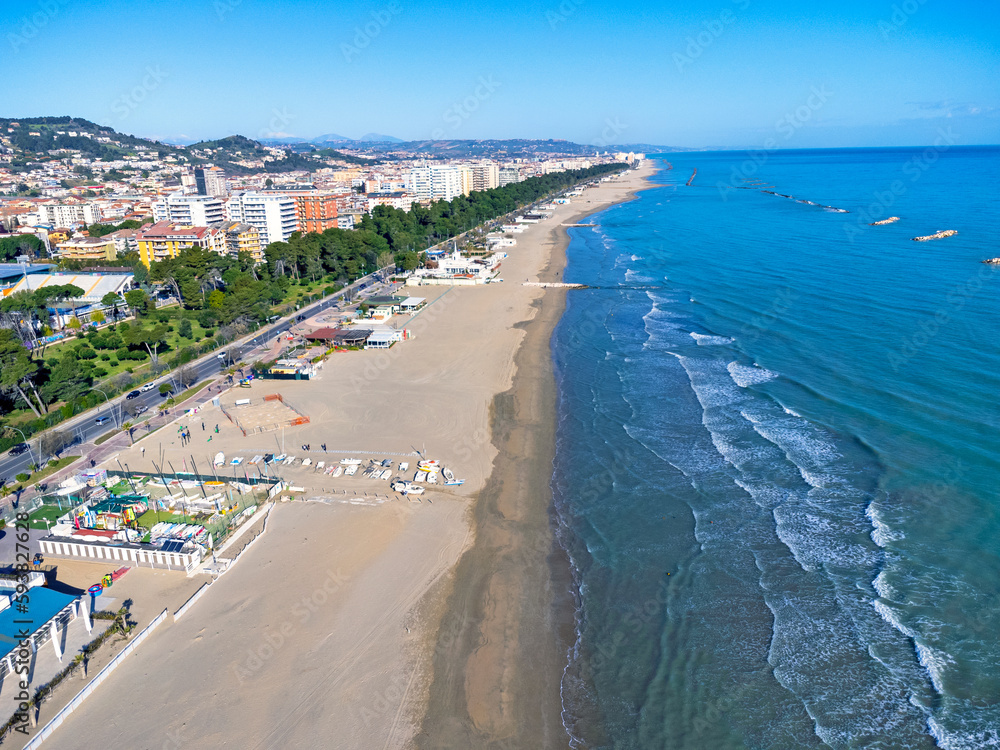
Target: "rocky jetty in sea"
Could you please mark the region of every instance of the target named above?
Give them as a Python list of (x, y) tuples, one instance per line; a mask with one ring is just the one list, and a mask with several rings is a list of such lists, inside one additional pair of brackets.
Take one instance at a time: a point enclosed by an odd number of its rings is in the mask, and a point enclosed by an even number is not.
[(894, 223), (900, 220), (900, 217), (896, 216), (892, 216), (882, 220), (873, 222), (868, 225), (873, 226), (879, 226)]
[(915, 237), (911, 240), (920, 242), (934, 240), (952, 236), (958, 234), (957, 230), (942, 230), (931, 235)]

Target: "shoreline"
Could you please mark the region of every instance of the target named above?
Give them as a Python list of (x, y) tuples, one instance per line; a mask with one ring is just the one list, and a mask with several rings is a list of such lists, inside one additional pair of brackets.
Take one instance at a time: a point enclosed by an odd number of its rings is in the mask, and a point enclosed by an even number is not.
[[(550, 341), (565, 308), (565, 289), (547, 288), (532, 304), (533, 316), (516, 325), (526, 333), (514, 356), (514, 377), (510, 388), (494, 396), (490, 411), (491, 441), (496, 454), (489, 476), (471, 508), (475, 539), (456, 564), (441, 626), (434, 641), (429, 696), (417, 740), (418, 747), (568, 747), (569, 739), (563, 724), (561, 690), (566, 651), (575, 639), (576, 614), (569, 557), (554, 539), (555, 514), (551, 486), (555, 455), (557, 390)], [(567, 264), (570, 239), (567, 226), (614, 205), (632, 200), (639, 191), (653, 187), (648, 178), (658, 170), (648, 164), (630, 176), (630, 186), (599, 206), (588, 206), (552, 226), (541, 241), (548, 244), (548, 260), (537, 276), (539, 282), (560, 282)]]
[[(277, 391), (311, 418), (291, 431), (244, 433), (214, 405), (175, 420), (195, 437), (185, 444), (173, 430), (162, 430), (140, 444), (119, 448), (115, 456), (137, 472), (152, 472), (156, 454), (182, 468), (188, 461), (292, 450), (304, 463), (282, 467), (282, 477), (305, 490), (294, 503), (279, 503), (269, 516), (269, 533), (178, 622), (168, 622), (51, 736), (52, 747), (71, 747), (81, 734), (100, 744), (153, 744), (163, 735), (304, 747), (315, 737), (335, 732), (344, 748), (528, 746), (566, 746), (559, 695), (566, 643), (572, 643), (575, 622), (568, 563), (554, 555), (551, 486), (556, 421), (551, 334), (565, 307), (561, 291), (521, 285), (521, 277), (558, 281), (565, 266), (569, 217), (586, 216), (623, 200), (647, 184), (631, 171), (621, 179), (589, 190), (575, 203), (557, 207), (551, 219), (525, 229), (504, 265), (508, 282), (476, 288), (426, 287), (427, 306), (405, 323), (415, 342), (385, 350), (331, 356), (314, 381), (259, 382), (238, 395), (256, 398)], [(335, 461), (344, 453), (413, 462), (417, 453), (438, 458), (467, 481), (463, 486), (430, 488), (421, 501), (390, 496), (379, 480), (328, 476), (304, 462)], [(119, 724), (105, 721), (153, 669), (160, 675), (146, 697), (175, 707), (169, 715), (152, 712)], [(196, 671), (214, 675), (210, 695), (188, 679)], [(159, 597), (136, 594), (137, 606), (150, 607)]]

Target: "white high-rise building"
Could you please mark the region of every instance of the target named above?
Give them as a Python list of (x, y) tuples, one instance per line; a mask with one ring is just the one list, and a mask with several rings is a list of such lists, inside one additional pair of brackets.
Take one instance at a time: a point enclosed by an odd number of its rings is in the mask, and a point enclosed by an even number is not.
[(178, 225), (195, 226), (206, 226), (223, 221), (225, 217), (225, 205), (222, 199), (212, 196), (188, 195), (174, 194), (161, 200), (153, 202), (152, 207), (153, 215), (156, 222), (168, 221)]
[(290, 196), (270, 195), (253, 192), (246, 192), (235, 195), (226, 202), (227, 220), (249, 224), (257, 228), (260, 235), (260, 242), (263, 247), (273, 242), (286, 241), (298, 228), (298, 219), (295, 198)]
[(52, 225), (56, 227), (67, 227), (79, 223), (92, 224), (101, 222), (101, 212), (98, 206), (88, 203), (67, 205), (57, 204), (42, 204), (38, 206), (39, 223)]
[(411, 169), (407, 189), (418, 201), (445, 200), (449, 201), (462, 194), (462, 176), (459, 168), (446, 165), (432, 165)]

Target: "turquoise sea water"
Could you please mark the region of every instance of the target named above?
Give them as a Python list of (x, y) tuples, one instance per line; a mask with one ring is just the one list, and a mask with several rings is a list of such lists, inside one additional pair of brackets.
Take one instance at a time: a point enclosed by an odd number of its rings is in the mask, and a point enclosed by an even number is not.
[[(597, 228), (574, 228), (565, 280), (603, 287), (569, 292), (567, 310), (553, 337), (560, 417), (554, 486), (560, 537), (573, 562), (578, 602), (578, 640), (569, 653), (563, 683), (564, 721), (576, 747), (653, 748), (1000, 748), (1000, 304), (1000, 268), (979, 261), (1000, 255), (999, 150), (942, 145), (929, 149), (791, 151), (751, 154), (728, 152), (661, 155), (657, 187), (595, 216)], [(959, 235), (927, 243), (910, 239), (949, 228)], [(889, 215), (902, 217), (894, 225), (867, 226)]]

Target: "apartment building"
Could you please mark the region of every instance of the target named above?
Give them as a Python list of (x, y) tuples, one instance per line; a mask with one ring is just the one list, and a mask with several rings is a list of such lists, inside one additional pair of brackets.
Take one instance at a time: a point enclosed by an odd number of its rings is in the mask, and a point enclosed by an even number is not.
[(206, 168), (196, 168), (194, 171), (194, 179), (196, 188), (198, 195), (207, 196), (223, 197), (227, 195), (227, 189), (225, 172), (220, 167), (215, 166)]
[(472, 179), (472, 190), (477, 191), (483, 191), (499, 187), (500, 183), (499, 168), (497, 164), (490, 162), (482, 162), (482, 163), (471, 165)]
[(221, 222), (225, 220), (225, 203), (221, 198), (213, 196), (174, 194), (152, 203), (154, 222), (171, 222), (179, 225), (204, 226)]
[(138, 252), (137, 229), (121, 229), (106, 236), (114, 241), (115, 245), (115, 249), (118, 255), (123, 255), (129, 252)]
[(509, 166), (511, 167), (500, 167), (498, 170), (498, 174), (499, 186), (504, 186), (508, 184), (520, 182), (521, 178), (519, 171), (517, 167)]
[(62, 227), (66, 227), (81, 223), (89, 225), (100, 222), (102, 218), (100, 209), (97, 205), (90, 203), (78, 203), (76, 204), (41, 204), (37, 205), (39, 223)]
[(136, 238), (141, 260), (147, 267), (152, 263), (175, 257), (185, 249), (197, 247), (221, 254), (228, 252), (225, 233), (218, 227), (183, 225), (172, 222), (158, 222), (153, 224), (144, 226), (137, 230)]
[(256, 227), (260, 234), (260, 242), (264, 247), (273, 242), (286, 241), (298, 228), (298, 211), (295, 198), (291, 196), (258, 192), (245, 192), (234, 195), (226, 203), (226, 219), (229, 221), (250, 224)]
[(393, 208), (409, 211), (412, 203), (416, 200), (410, 193), (403, 191), (395, 192), (382, 192), (368, 193), (365, 197), (367, 201), (367, 212), (371, 213), (376, 206), (383, 205), (389, 206)]
[(462, 194), (462, 174), (458, 167), (447, 165), (430, 165), (411, 169), (408, 180), (407, 189), (418, 201), (427, 202), (438, 200), (445, 200), (449, 201)]
[(236, 258), (241, 253), (248, 253), (254, 260), (256, 264), (264, 261), (263, 247), (261, 243), (259, 230), (254, 225), (232, 221), (228, 221), (216, 226), (224, 233), (227, 252), (231, 257)]
[(113, 238), (107, 237), (78, 237), (61, 242), (56, 245), (55, 257), (68, 260), (83, 260), (87, 259), (112, 260), (117, 260), (117, 247)]

